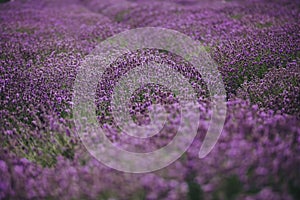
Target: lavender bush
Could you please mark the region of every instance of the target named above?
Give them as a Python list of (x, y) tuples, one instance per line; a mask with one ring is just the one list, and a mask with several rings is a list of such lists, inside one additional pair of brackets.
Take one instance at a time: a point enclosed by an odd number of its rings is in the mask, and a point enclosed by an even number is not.
[[(299, 2), (290, 0), (276, 1), (245, 1), (157, 0), (153, 1), (139, 0), (88, 0), (64, 1), (54, 0), (36, 1), (0, 1), (0, 131), (0, 199), (148, 199), (175, 199), (248, 199), (300, 199), (300, 109), (300, 65)], [(154, 137), (146, 141), (134, 140), (120, 135), (111, 115), (111, 106), (109, 102), (114, 85), (123, 74), (142, 63), (157, 60), (171, 66), (186, 77), (197, 93), (201, 114), (200, 119), (189, 119), (199, 123), (198, 134), (188, 151), (178, 160), (167, 167), (158, 171), (144, 174), (132, 174), (119, 172), (100, 163), (87, 152), (76, 133), (72, 113), (72, 89), (79, 66), (84, 59), (100, 42), (113, 35), (129, 29), (149, 26), (167, 28), (179, 31), (204, 44), (206, 49), (218, 64), (225, 86), (228, 100), (226, 121), (220, 139), (210, 154), (203, 159), (198, 159), (198, 152), (209, 125), (208, 121), (211, 117), (211, 108), (205, 82), (190, 63), (172, 53), (157, 49), (144, 49), (124, 55), (111, 64), (103, 82), (99, 82), (99, 88), (95, 102), (98, 108), (97, 114), (100, 125), (111, 130), (106, 134), (112, 142), (127, 149), (148, 152), (165, 145), (174, 138), (177, 118), (171, 119), (169, 127)], [(136, 91), (130, 100), (131, 116), (136, 122), (141, 124), (149, 122), (148, 109), (151, 104), (160, 103), (172, 113), (177, 101), (176, 94), (158, 85), (149, 85)]]

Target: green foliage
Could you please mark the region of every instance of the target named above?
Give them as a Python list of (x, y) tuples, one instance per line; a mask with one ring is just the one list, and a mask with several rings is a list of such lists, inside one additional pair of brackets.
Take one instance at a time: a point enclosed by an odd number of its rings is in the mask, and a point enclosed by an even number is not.
[(238, 176), (234, 175), (225, 179), (225, 180), (222, 187), (225, 193), (225, 195), (226, 199), (230, 200), (235, 198), (242, 190), (243, 189), (242, 184), (239, 179)]
[(242, 184), (237, 175), (231, 175), (233, 176), (225, 177), (221, 182), (221, 184), (218, 189), (214, 191), (213, 195), (213, 199), (216, 200), (232, 200), (237, 199), (237, 196), (243, 191), (243, 187)]
[(229, 16), (233, 19), (239, 20), (243, 17), (242, 16), (241, 14), (237, 14)]
[(289, 186), (288, 184), (290, 194), (295, 198), (293, 199), (300, 199), (300, 186), (295, 184), (296, 183), (290, 182), (289, 181)]
[(130, 13), (130, 10), (123, 10), (119, 12), (115, 15), (115, 16), (114, 20), (117, 22), (122, 22), (123, 21), (126, 14)]
[(203, 195), (203, 191), (200, 185), (195, 181), (194, 176), (195, 178), (194, 173), (190, 173), (190, 174), (187, 178), (186, 180), (188, 185), (188, 199), (191, 200), (200, 200), (204, 199)]
[(8, 0), (0, 0), (0, 3), (4, 3), (10, 1)]
[(17, 31), (17, 32), (30, 34), (34, 33), (34, 29), (33, 28), (21, 27), (15, 30)]
[(273, 24), (271, 22), (268, 22), (264, 23), (258, 23), (257, 22), (256, 27), (261, 29), (266, 28), (268, 28), (272, 26)]

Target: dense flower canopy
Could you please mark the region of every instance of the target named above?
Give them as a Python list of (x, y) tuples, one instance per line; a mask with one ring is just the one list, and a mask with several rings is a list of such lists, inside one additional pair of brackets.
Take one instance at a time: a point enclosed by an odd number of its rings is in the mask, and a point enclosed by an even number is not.
[[(273, 1), (237, 0), (164, 0), (149, 1), (145, 0), (48, 0), (42, 1), (34, 0), (0, 2), (0, 144), (0, 199), (166, 199), (170, 200), (185, 199), (195, 200), (200, 199), (300, 199), (300, 24), (300, 3), (292, 0)], [(72, 89), (78, 68), (86, 56), (103, 40), (123, 31), (140, 27), (161, 27), (179, 31), (202, 43), (207, 51), (216, 62), (221, 73), (227, 94), (227, 113), (226, 120), (220, 139), (210, 154), (203, 159), (198, 159), (198, 152), (209, 125), (208, 120), (211, 116), (211, 109), (205, 83), (190, 63), (171, 53), (156, 49), (144, 49), (124, 55), (110, 65), (104, 81), (100, 82), (96, 101), (99, 124), (112, 130), (107, 133), (108, 138), (117, 145), (128, 149), (146, 152), (166, 145), (174, 137), (177, 119), (170, 119), (170, 126), (159, 134), (147, 141), (134, 140), (120, 135), (111, 115), (110, 99), (114, 84), (126, 71), (143, 63), (158, 59), (163, 63), (170, 65), (185, 76), (198, 94), (201, 115), (200, 119), (190, 119), (199, 122), (198, 134), (188, 151), (178, 160), (167, 167), (158, 171), (144, 174), (132, 174), (119, 172), (102, 164), (90, 155), (82, 144), (75, 130), (72, 113)], [(177, 101), (176, 95), (169, 90), (158, 85), (148, 85), (134, 92), (130, 102), (131, 114), (136, 123), (149, 123), (149, 105), (160, 102), (171, 114)]]

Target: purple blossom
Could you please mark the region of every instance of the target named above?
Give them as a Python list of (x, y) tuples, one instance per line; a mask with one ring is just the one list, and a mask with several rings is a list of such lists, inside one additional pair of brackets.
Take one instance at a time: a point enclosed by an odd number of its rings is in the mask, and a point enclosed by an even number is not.
[[(0, 4), (0, 144), (0, 199), (192, 199), (299, 199), (300, 181), (300, 136), (299, 109), (300, 105), (299, 36), (299, 2), (290, 0), (276, 1), (228, 1), (168, 0), (164, 1), (126, 0), (87, 0), (65, 1), (53, 0), (34, 1), (11, 1)], [(110, 102), (113, 89), (118, 79), (128, 71), (139, 65), (157, 61), (170, 66), (187, 78), (198, 95), (201, 114), (200, 119), (190, 119), (200, 122), (197, 137), (186, 153), (178, 160), (167, 167), (158, 171), (145, 174), (129, 174), (116, 171), (105, 166), (88, 154), (76, 133), (72, 116), (72, 89), (78, 68), (85, 57), (98, 43), (115, 34), (128, 29), (147, 26), (162, 27), (177, 30), (203, 43), (206, 49), (219, 65), (228, 96), (228, 112), (225, 125), (220, 139), (210, 154), (202, 160), (198, 159), (198, 152), (209, 125), (211, 110), (206, 86), (201, 76), (189, 62), (174, 54), (157, 49), (145, 49), (123, 55), (112, 64), (99, 85), (95, 102), (98, 108), (97, 113), (100, 125), (107, 129), (107, 137), (116, 145), (125, 149), (140, 152), (152, 151), (169, 143), (173, 138), (180, 119), (176, 95), (166, 88), (156, 85), (148, 85), (135, 91), (129, 103), (131, 117), (139, 124), (148, 124), (152, 103), (160, 103), (171, 114), (166, 127), (157, 135), (146, 141), (121, 135), (117, 126), (113, 121)]]

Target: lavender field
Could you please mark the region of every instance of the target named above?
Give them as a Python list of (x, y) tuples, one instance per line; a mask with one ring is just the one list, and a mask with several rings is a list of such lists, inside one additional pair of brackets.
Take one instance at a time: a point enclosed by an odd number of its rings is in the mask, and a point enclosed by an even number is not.
[[(113, 200), (207, 200), (232, 200), (236, 199), (255, 200), (296, 200), (300, 198), (300, 1), (296, 0), (30, 0), (20, 0), (8, 1), (0, 1), (0, 199), (53, 199), (80, 200), (84, 199)], [(165, 146), (173, 139), (178, 127), (178, 115), (169, 121), (169, 125), (158, 134), (146, 140), (134, 139), (127, 135), (123, 135), (114, 122), (110, 101), (115, 84), (127, 71), (143, 64), (158, 60), (165, 65), (170, 65), (187, 79), (197, 94), (198, 101), (201, 114), (200, 118), (194, 118), (190, 114), (190, 123), (199, 123), (197, 135), (192, 144), (180, 158), (168, 166), (156, 171), (145, 173), (126, 173), (111, 168), (100, 162), (88, 152), (77, 132), (74, 122), (73, 103), (73, 88), (79, 68), (85, 59), (97, 45), (108, 38), (124, 31), (144, 27), (159, 27), (178, 31), (201, 43), (206, 51), (217, 64), (225, 87), (227, 112), (221, 135), (211, 152), (200, 160), (198, 153), (209, 126), (209, 120), (212, 114), (206, 85), (201, 76), (189, 62), (171, 52), (159, 49), (143, 49), (123, 55), (110, 65), (98, 88), (95, 101), (99, 126), (111, 129), (107, 133), (107, 138), (118, 147), (135, 152), (150, 152)], [(134, 92), (130, 101), (130, 115), (138, 125), (149, 123), (149, 112), (148, 107), (152, 104), (161, 104), (172, 114), (177, 113), (178, 97), (167, 88), (150, 84)]]

